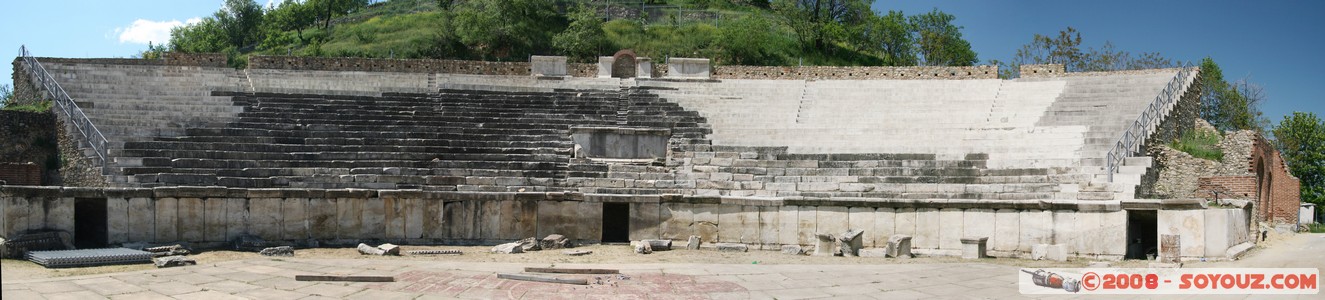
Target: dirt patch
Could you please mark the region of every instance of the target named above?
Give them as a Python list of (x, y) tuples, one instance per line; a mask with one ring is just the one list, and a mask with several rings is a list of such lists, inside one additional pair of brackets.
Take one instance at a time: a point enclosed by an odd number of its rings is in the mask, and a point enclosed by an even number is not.
[[(1051, 267), (1081, 267), (1086, 265), (1087, 261), (1056, 262), (1006, 258), (971, 260), (945, 256), (904, 259), (884, 258), (799, 256), (783, 254), (777, 251), (752, 250), (748, 252), (720, 252), (712, 249), (657, 251), (652, 254), (644, 255), (634, 253), (633, 248), (627, 245), (587, 245), (572, 249), (593, 251), (592, 255), (572, 256), (563, 254), (563, 250), (546, 250), (515, 254), (498, 254), (489, 252), (490, 246), (402, 246), (402, 252), (413, 250), (461, 250), (463, 255), (413, 255), (391, 256), (360, 255), (355, 248), (323, 248), (297, 249), (294, 257), (305, 258), (440, 261), (550, 264), (673, 263), (724, 264), (794, 264), (817, 265), (850, 264), (978, 263), (1042, 268)], [(3, 269), (3, 280), (20, 280), (126, 272), (155, 269), (152, 264), (106, 266), (77, 268), (48, 269), (27, 261), (4, 259), (0, 264)], [(248, 259), (280, 259), (280, 257), (266, 257), (253, 252), (221, 251), (205, 251), (189, 256), (201, 264)]]

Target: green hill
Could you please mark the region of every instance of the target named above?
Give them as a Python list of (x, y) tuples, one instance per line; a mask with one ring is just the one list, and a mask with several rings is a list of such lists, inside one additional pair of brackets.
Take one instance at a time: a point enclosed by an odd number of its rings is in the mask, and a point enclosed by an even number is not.
[(588, 62), (621, 49), (631, 49), (640, 55), (660, 59), (668, 57), (707, 57), (719, 64), (767, 65), (970, 65), (977, 62), (975, 54), (960, 36), (960, 27), (950, 25), (953, 17), (938, 11), (907, 17), (899, 12), (877, 13), (870, 10), (870, 0), (824, 0), (832, 9), (819, 10), (798, 1), (722, 0), (624, 1), (582, 0), (391, 0), (369, 4), (367, 0), (327, 0), (287, 1), (264, 9), (251, 0), (228, 0), (225, 7), (200, 23), (175, 29), (168, 50), (186, 52), (226, 52), (237, 66), (249, 54), (346, 57), (463, 59), (503, 61), (526, 61), (529, 55), (567, 55), (574, 61)]

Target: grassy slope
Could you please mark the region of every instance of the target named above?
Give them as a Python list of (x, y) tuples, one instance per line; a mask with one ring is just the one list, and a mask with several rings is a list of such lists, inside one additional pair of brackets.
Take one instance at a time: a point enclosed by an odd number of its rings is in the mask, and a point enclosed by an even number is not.
[[(454, 47), (464, 47), (445, 43), (451, 35), (448, 14), (440, 10), (435, 1), (425, 0), (392, 0), (373, 5), (368, 8), (334, 20), (330, 28), (325, 30), (318, 26), (304, 30), (303, 36), (308, 40), (325, 40), (322, 44), (298, 44), (257, 51), (265, 55), (283, 55), (288, 52), (300, 56), (427, 58), (463, 58)], [(634, 48), (643, 55), (661, 56), (691, 56), (714, 57), (713, 47), (694, 50), (713, 41), (712, 32), (697, 35), (695, 31), (716, 31), (723, 21), (716, 21), (711, 24), (703, 25), (691, 23), (674, 25), (664, 24), (646, 25), (648, 34), (626, 36), (607, 34), (612, 45), (623, 48)], [(787, 49), (792, 53), (798, 53), (788, 59), (786, 65), (876, 65), (882, 63), (877, 57), (838, 47), (833, 53), (810, 52), (802, 53), (797, 49)], [(724, 19), (731, 19), (763, 9), (743, 6), (709, 9), (721, 14)], [(771, 30), (791, 35), (789, 28), (776, 28)], [(284, 33), (297, 42), (295, 31)], [(670, 1), (682, 3), (686, 1)]]

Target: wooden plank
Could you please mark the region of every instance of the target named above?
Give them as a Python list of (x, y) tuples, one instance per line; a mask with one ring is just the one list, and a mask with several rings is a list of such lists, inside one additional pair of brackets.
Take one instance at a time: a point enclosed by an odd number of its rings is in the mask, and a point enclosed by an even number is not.
[(527, 281), (570, 284), (583, 285), (588, 285), (587, 279), (567, 279), (551, 277), (544, 277), (528, 275), (512, 274), (498, 274), (498, 278), (503, 279)]
[(587, 269), (565, 268), (549, 268), (527, 267), (523, 270), (526, 272), (543, 273), (579, 274), (620, 274), (619, 270), (611, 269)]
[(295, 275), (295, 281), (334, 281), (357, 282), (393, 282), (395, 281), (393, 276), (350, 276), (328, 275)]

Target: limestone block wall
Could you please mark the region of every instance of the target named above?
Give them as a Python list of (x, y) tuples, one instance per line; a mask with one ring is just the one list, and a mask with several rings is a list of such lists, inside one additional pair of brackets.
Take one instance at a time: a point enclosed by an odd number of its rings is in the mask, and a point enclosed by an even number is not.
[(1180, 252), (1183, 260), (1198, 260), (1202, 258), (1223, 258), (1228, 256), (1229, 249), (1240, 244), (1253, 242), (1250, 229), (1249, 211), (1243, 209), (1231, 208), (1213, 209), (1175, 210), (1159, 210), (1157, 216), (1158, 232), (1159, 236), (1175, 234), (1180, 235)]
[(376, 72), (421, 73), (440, 73), (459, 74), (527, 76), (531, 75), (529, 62), (496, 62), (453, 60), (421, 59), (396, 59), (350, 58), (302, 57), (294, 56), (249, 56), (249, 68), (254, 69), (312, 70), (327, 71), (353, 71)]
[(824, 66), (802, 66), (798, 67), (780, 66), (727, 66), (714, 66), (711, 71), (711, 79), (814, 79), (819, 80), (836, 79), (840, 80), (857, 79), (917, 79), (921, 80), (930, 79), (997, 79), (997, 66), (990, 65), (965, 67), (930, 67), (926, 66), (910, 67), (846, 67)]
[(324, 244), (352, 244), (365, 240), (410, 244), (490, 244), (557, 233), (584, 243), (597, 243), (602, 235), (603, 205), (610, 203), (629, 204), (629, 236), (632, 240), (661, 238), (683, 241), (694, 234), (706, 243), (722, 242), (745, 243), (764, 250), (777, 250), (782, 245), (813, 245), (815, 233), (840, 233), (850, 229), (863, 229), (865, 247), (882, 247), (893, 233), (915, 236), (914, 246), (919, 253), (954, 255), (959, 253), (961, 236), (987, 236), (992, 254), (1004, 256), (1025, 255), (1034, 244), (1063, 244), (1075, 255), (1104, 259), (1119, 259), (1125, 252), (1126, 212), (1121, 210), (1081, 211), (1065, 207), (1021, 206), (967, 206), (933, 202), (806, 201), (734, 197), (699, 197), (675, 195), (613, 195), (566, 193), (484, 193), (377, 190), (322, 190), (191, 188), (117, 189), (0, 187), (0, 234), (8, 236), (32, 229), (75, 230), (74, 202), (79, 198), (104, 198), (107, 202), (108, 243), (146, 242), (153, 243), (191, 242), (198, 246), (222, 246), (242, 235), (256, 235), (266, 240), (299, 243), (316, 240)]

